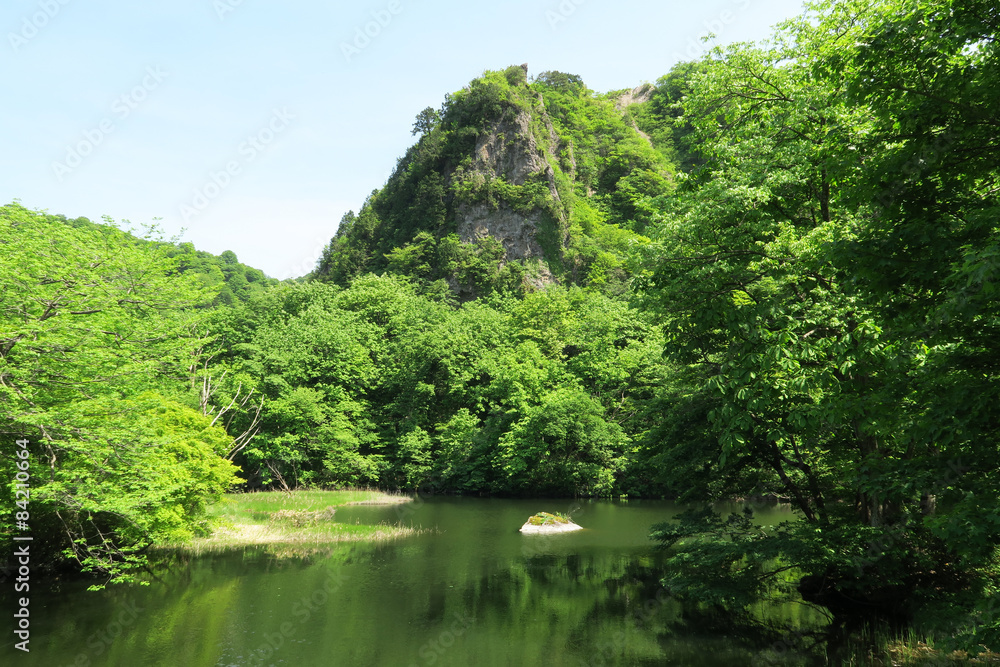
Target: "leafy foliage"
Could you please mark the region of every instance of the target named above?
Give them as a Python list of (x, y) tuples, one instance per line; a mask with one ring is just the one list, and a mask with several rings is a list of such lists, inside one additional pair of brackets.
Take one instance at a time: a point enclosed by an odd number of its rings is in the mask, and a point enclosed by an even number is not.
[(637, 313), (597, 293), (554, 288), (521, 301), (498, 299), (489, 304), (471, 302), (460, 307), (420, 293), (414, 284), (400, 277), (360, 277), (346, 290), (318, 282), (275, 289), (242, 307), (221, 313), (217, 326), (223, 334), (214, 372), (225, 373), (231, 394), (235, 383), (265, 394), (260, 433), (238, 457), (252, 485), (309, 484), (344, 485), (369, 484), (405, 488), (434, 488), (441, 491), (608, 495), (626, 464), (629, 439), (623, 428), (637, 411), (629, 396), (647, 383), (657, 362), (657, 339)]
[[(364, 272), (390, 272), (449, 287), (461, 299), (495, 293), (522, 294), (540, 283), (531, 276), (539, 272), (622, 295), (628, 278), (631, 244), (647, 242), (639, 233), (653, 215), (646, 199), (670, 192), (672, 167), (626, 119), (611, 100), (591, 92), (577, 76), (547, 71), (529, 84), (521, 67), (514, 66), (504, 71), (487, 71), (461, 91), (448, 95), (439, 112), (429, 108), (419, 113), (414, 129), (420, 140), (401, 158), (385, 187), (372, 193), (358, 214), (347, 213), (317, 266), (316, 277), (345, 286)], [(458, 221), (472, 205), (481, 205), (492, 211), (511, 211), (536, 225), (532, 235), (545, 254), (531, 258), (512, 257), (504, 246), (507, 240), (489, 235), (477, 239), (458, 229)], [(493, 174), (476, 160), (492, 151), (511, 150), (511, 156), (498, 158), (509, 173)]]
[[(755, 492), (787, 496), (804, 518), (769, 535), (726, 532), (743, 520), (724, 522), (710, 512), (655, 532), (666, 545), (689, 536), (671, 559), (670, 586), (696, 599), (739, 607), (759, 595), (769, 562), (798, 569), (802, 596), (842, 614), (874, 609), (905, 616), (929, 601), (953, 606), (953, 618), (979, 605), (994, 588), (998, 521), (995, 339), (990, 333), (996, 309), (990, 294), (992, 248), (996, 242), (996, 164), (985, 158), (998, 97), (986, 74), (995, 63), (997, 16), (990, 8), (886, 0), (877, 3), (817, 2), (803, 17), (785, 23), (768, 46), (738, 45), (716, 51), (691, 81), (674, 126), (687, 126), (705, 164), (689, 175), (676, 199), (658, 201), (662, 216), (649, 253), (654, 269), (651, 294), (659, 296), (669, 355), (698, 378), (689, 399), (704, 407), (704, 425), (719, 444), (700, 456), (687, 446), (665, 453), (712, 471), (711, 498), (736, 495), (752, 480)], [(712, 562), (713, 584), (691, 567), (697, 562)], [(982, 641), (995, 636), (995, 627), (978, 630)]]
[[(280, 286), (225, 252), (219, 259), (161, 239), (140, 240), (111, 227), (28, 212), (16, 204), (0, 208), (3, 294), (0, 312), (0, 451), (24, 433), (37, 442), (33, 503), (51, 554), (63, 550), (82, 565), (124, 579), (152, 541), (183, 539), (205, 528), (204, 505), (236, 480), (231, 459), (244, 468), (246, 488), (366, 485), (460, 493), (671, 496), (700, 506), (652, 530), (665, 553), (664, 583), (673, 594), (714, 612), (745, 610), (764, 595), (798, 596), (842, 616), (876, 612), (919, 621), (953, 647), (999, 647), (1000, 621), (993, 611), (1000, 573), (998, 310), (997, 34), (1000, 13), (987, 1), (823, 0), (779, 27), (771, 42), (724, 47), (629, 93), (596, 94), (576, 75), (547, 71), (529, 82), (522, 67), (489, 72), (417, 116), (413, 144), (384, 186), (342, 219), (311, 280)], [(750, 509), (722, 517), (717, 502), (763, 496), (790, 502), (802, 520), (761, 527)], [(472, 208), (521, 228), (486, 235), (459, 228)], [(14, 531), (6, 512), (0, 530)]]
[(1, 527), (5, 535), (13, 532), (12, 518), (14, 439), (27, 438), (31, 444), (31, 526), (44, 528), (33, 552), (41, 563), (58, 561), (63, 551), (84, 569), (104, 572), (113, 580), (128, 579), (130, 569), (142, 564), (141, 550), (157, 539), (180, 539), (204, 528), (204, 505), (235, 482), (235, 469), (222, 456), (230, 438), (189, 405), (186, 387), (193, 360), (204, 343), (199, 334), (209, 294), (192, 275), (178, 276), (161, 243), (144, 242), (113, 227), (88, 224), (67, 225), (64, 219), (31, 212), (13, 203), (0, 209), (0, 243), (5, 248), (0, 277), (5, 287), (0, 309), (0, 428), (7, 490)]
[(169, 246), (166, 250), (168, 257), (177, 259), (176, 270), (178, 274), (193, 273), (204, 285), (217, 294), (212, 301), (212, 306), (223, 306), (248, 301), (252, 296), (277, 283), (275, 279), (269, 278), (261, 271), (240, 263), (235, 253), (227, 250), (217, 257), (208, 252), (196, 250), (191, 243), (181, 243)]

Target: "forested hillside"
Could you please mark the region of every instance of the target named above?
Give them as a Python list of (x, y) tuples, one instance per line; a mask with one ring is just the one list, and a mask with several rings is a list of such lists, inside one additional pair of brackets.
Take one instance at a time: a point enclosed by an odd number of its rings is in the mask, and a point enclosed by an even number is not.
[(656, 482), (658, 472), (647, 465), (643, 435), (656, 418), (652, 415), (666, 371), (661, 360), (661, 338), (648, 319), (639, 312), (596, 291), (553, 286), (520, 299), (508, 297), (456, 306), (448, 300), (424, 295), (404, 277), (371, 275), (358, 278), (346, 289), (321, 283), (281, 287), (221, 315), (218, 330), (223, 338), (214, 362), (230, 395), (238, 385), (261, 392), (265, 400), (261, 414), (244, 413), (233, 425), (242, 432), (256, 419), (259, 432), (239, 457), (250, 485), (373, 485), (444, 492), (561, 495), (664, 492)]
[[(224, 489), (364, 486), (461, 494), (668, 497), (705, 505), (653, 533), (668, 553), (664, 584), (678, 598), (738, 615), (763, 595), (798, 594), (838, 615), (877, 612), (938, 628), (953, 646), (1000, 648), (1000, 620), (993, 611), (1000, 581), (1000, 307), (996, 287), (1000, 266), (997, 47), (1000, 12), (992, 2), (826, 1), (776, 29), (770, 43), (732, 45), (676, 67), (655, 83), (598, 94), (573, 74), (549, 71), (529, 79), (524, 65), (488, 72), (417, 115), (412, 145), (387, 181), (342, 220), (314, 272), (303, 282), (276, 284), (226, 254), (217, 259), (173, 242), (141, 242), (113, 228), (29, 212), (15, 204), (0, 209), (3, 283), (0, 384), (3, 467), (12, 472), (15, 436), (39, 442), (33, 496), (56, 553), (62, 550), (85, 566), (116, 573), (147, 543), (204, 529), (200, 510)], [(710, 503), (754, 496), (790, 502), (802, 520), (764, 529), (747, 514), (719, 517)]]
[[(464, 300), (496, 293), (521, 294), (555, 283), (589, 286), (610, 294), (622, 294), (631, 273), (627, 263), (634, 247), (649, 241), (642, 234), (651, 219), (648, 199), (671, 192), (675, 167), (627, 115), (632, 91), (600, 95), (588, 89), (578, 76), (547, 71), (528, 84), (524, 66), (512, 66), (503, 71), (488, 72), (461, 91), (447, 96), (439, 111), (429, 107), (419, 114), (413, 129), (420, 139), (399, 161), (386, 186), (373, 192), (359, 212), (345, 215), (317, 270), (315, 278), (344, 285), (364, 272), (407, 274), (435, 291), (448, 287)], [(664, 125), (665, 141), (669, 143), (669, 129)]]

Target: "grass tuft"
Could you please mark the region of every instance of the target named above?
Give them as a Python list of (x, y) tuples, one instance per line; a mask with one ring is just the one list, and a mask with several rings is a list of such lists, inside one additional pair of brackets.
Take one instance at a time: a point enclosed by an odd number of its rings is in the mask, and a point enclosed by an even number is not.
[(540, 512), (529, 518), (528, 522), (532, 525), (544, 525), (563, 524), (570, 523), (570, 518), (561, 513), (556, 513)]
[(209, 508), (209, 517), (214, 529), (210, 535), (187, 542), (162, 545), (167, 550), (198, 554), (254, 546), (268, 546), (281, 545), (284, 551), (292, 550), (311, 551), (322, 545), (346, 542), (379, 542), (417, 534), (421, 531), (412, 528), (388, 524), (368, 525), (357, 523), (340, 523), (335, 521), (336, 508), (348, 505), (395, 504), (412, 501), (408, 496), (393, 495), (371, 490), (340, 490), (334, 491), (304, 490), (290, 492), (264, 492), (240, 494), (228, 494), (218, 503)]

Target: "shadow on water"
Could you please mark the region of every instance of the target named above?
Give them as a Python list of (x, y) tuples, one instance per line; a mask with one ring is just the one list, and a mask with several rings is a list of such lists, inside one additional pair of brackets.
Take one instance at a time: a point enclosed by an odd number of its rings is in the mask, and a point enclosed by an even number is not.
[[(404, 516), (402, 520), (437, 531), (375, 545), (339, 544), (302, 554), (293, 550), (249, 548), (198, 556), (176, 554), (160, 562), (150, 586), (117, 587), (99, 593), (85, 592), (86, 582), (62, 582), (56, 591), (33, 593), (33, 650), (18, 665), (273, 665), (484, 665), (596, 666), (601, 665), (826, 665), (828, 618), (813, 607), (788, 602), (766, 605), (738, 617), (708, 609), (686, 608), (667, 595), (658, 581), (664, 569), (648, 538), (649, 527), (681, 510), (666, 502), (581, 502), (574, 518), (587, 530), (558, 536), (529, 538), (516, 532), (523, 520), (540, 509), (564, 510), (557, 501), (434, 498)], [(397, 517), (398, 508), (360, 507), (338, 513), (338, 520), (376, 524)]]

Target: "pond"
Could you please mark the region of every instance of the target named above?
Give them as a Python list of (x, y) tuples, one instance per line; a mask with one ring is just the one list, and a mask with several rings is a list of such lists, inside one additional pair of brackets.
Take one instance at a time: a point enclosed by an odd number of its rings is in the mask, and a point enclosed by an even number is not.
[[(114, 587), (98, 593), (85, 591), (86, 583), (68, 582), (32, 596), (32, 652), (17, 659), (17, 665), (119, 665), (131, 667), (225, 665), (467, 666), (698, 665), (808, 664), (793, 645), (693, 621), (657, 585), (657, 557), (648, 536), (650, 526), (679, 513), (683, 508), (665, 501), (589, 501), (432, 498), (395, 506), (357, 506), (338, 509), (336, 521), (370, 524), (402, 522), (426, 529), (421, 534), (378, 544), (340, 544), (305, 555), (272, 548), (251, 548), (217, 554), (175, 558), (145, 586)], [(587, 530), (552, 536), (522, 536), (517, 530), (527, 517), (541, 510), (566, 513)], [(822, 626), (823, 616), (805, 605), (787, 604), (760, 611), (787, 625)], [(792, 517), (787, 509), (771, 508), (761, 511), (761, 522), (772, 523)]]

